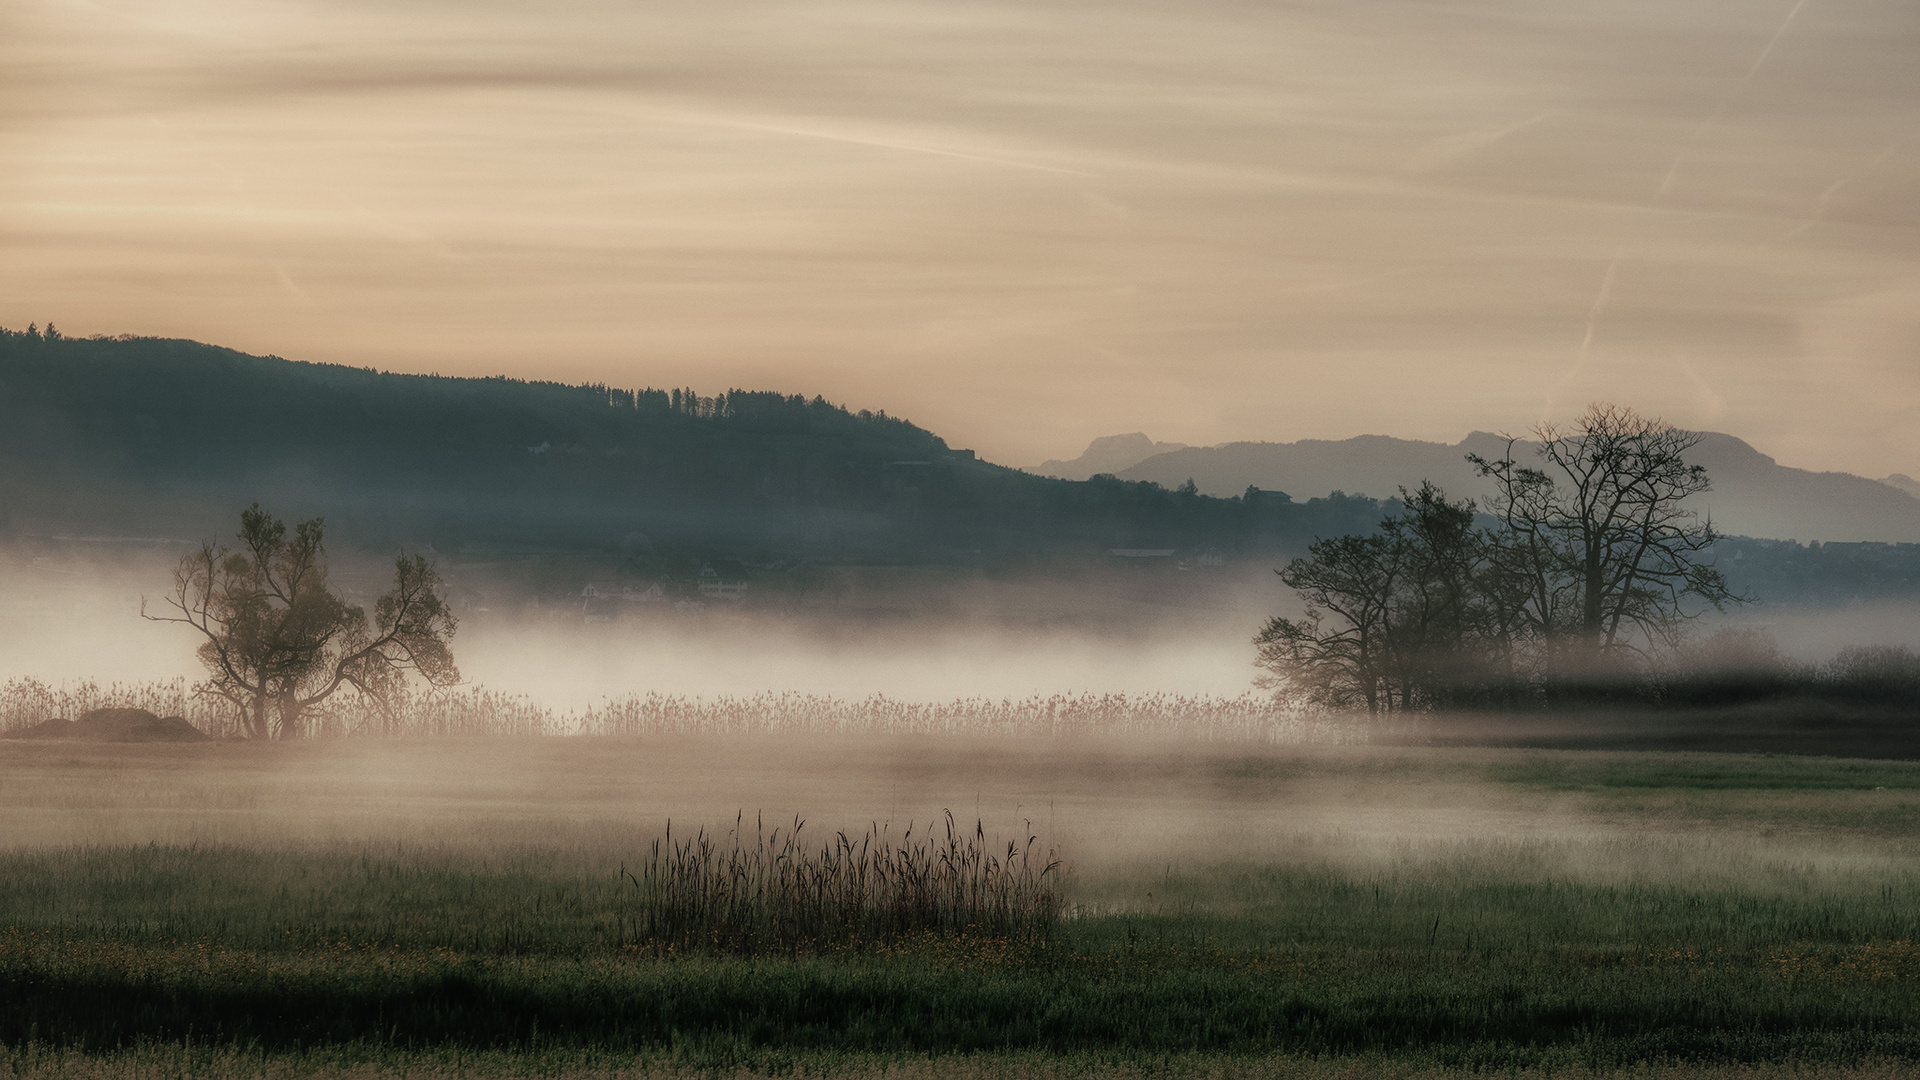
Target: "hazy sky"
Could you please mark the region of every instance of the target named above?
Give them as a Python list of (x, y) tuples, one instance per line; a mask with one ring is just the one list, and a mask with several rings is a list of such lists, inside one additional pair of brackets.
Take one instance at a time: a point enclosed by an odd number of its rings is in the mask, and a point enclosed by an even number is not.
[(815, 393), (904, 416), (1003, 463), (1074, 456), (1091, 436), (1135, 430), (1189, 443), (1381, 433), (1455, 441), (1472, 428), (1518, 429), (1607, 397), (1685, 425), (1737, 433), (1792, 466), (1920, 475), (1920, 5), (1911, 0), (1323, 0), (1259, 3), (921, 0), (676, 3), (5, 0), (0, 3), (0, 324), (192, 337), (257, 352), (406, 370)]

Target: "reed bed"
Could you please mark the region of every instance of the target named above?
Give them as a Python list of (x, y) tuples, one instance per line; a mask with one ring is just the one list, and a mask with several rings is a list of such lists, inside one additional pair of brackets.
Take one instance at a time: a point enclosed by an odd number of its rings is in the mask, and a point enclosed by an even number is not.
[(982, 821), (967, 831), (947, 812), (943, 830), (916, 834), (911, 824), (896, 840), (888, 825), (874, 824), (861, 836), (839, 831), (815, 844), (806, 836), (803, 819), (769, 830), (757, 819), (749, 835), (742, 814), (724, 838), (702, 828), (676, 839), (670, 825), (636, 869), (621, 868), (634, 902), (623, 947), (657, 953), (719, 952), (754, 955), (859, 951), (927, 938), (971, 937), (1044, 947), (1061, 914), (1060, 863), (1053, 849), (1040, 849), (1036, 835), (1000, 846), (989, 840)]
[[(577, 734), (581, 729), (577, 718), (559, 714), (525, 697), (469, 686), (448, 694), (403, 690), (384, 703), (345, 695), (308, 713), (318, 737), (381, 735), (408, 736)], [(0, 683), (0, 736), (22, 731), (52, 718), (74, 719), (100, 708), (139, 708), (164, 717), (177, 715), (214, 738), (240, 738), (245, 729), (232, 703), (200, 691), (184, 678), (144, 683), (99, 683), (91, 681), (53, 686), (29, 677)]]
[(143, 683), (111, 683), (104, 686), (92, 681), (52, 686), (28, 677), (0, 683), (0, 734), (24, 729), (54, 718), (74, 718), (91, 710), (103, 708), (141, 708), (162, 716), (183, 716), (204, 732), (215, 735), (222, 731), (225, 719), (203, 698), (197, 696), (186, 678)]
[(1038, 737), (1105, 736), (1190, 738), (1205, 741), (1272, 743), (1356, 740), (1361, 733), (1349, 720), (1282, 703), (1265, 694), (1211, 695), (1096, 693), (1036, 695), (1021, 699), (962, 698), (944, 702), (914, 702), (877, 694), (856, 700), (796, 692), (706, 698), (652, 693), (608, 700), (581, 713), (579, 722), (583, 731), (613, 735), (988, 735)]
[[(1264, 744), (1367, 742), (1373, 728), (1361, 721), (1302, 708), (1259, 693), (1209, 695), (1096, 693), (1036, 695), (1021, 699), (962, 698), (944, 702), (916, 702), (876, 694), (858, 700), (792, 691), (706, 697), (649, 693), (608, 699), (579, 711), (557, 711), (527, 697), (470, 685), (450, 691), (403, 693), (384, 703), (345, 696), (310, 714), (320, 737), (542, 735), (672, 736), (877, 735), (1062, 737), (1101, 736)], [(162, 716), (180, 716), (211, 737), (239, 737), (242, 725), (229, 702), (197, 693), (187, 681), (99, 685), (91, 682), (53, 687), (32, 678), (0, 683), (0, 735), (21, 731), (53, 717), (75, 718), (96, 707), (142, 708)]]

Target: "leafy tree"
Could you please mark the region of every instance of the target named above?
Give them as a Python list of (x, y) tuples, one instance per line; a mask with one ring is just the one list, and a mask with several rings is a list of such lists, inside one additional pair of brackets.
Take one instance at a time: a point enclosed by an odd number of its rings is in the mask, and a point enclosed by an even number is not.
[(1370, 713), (1393, 708), (1388, 659), (1388, 642), (1394, 594), (1401, 569), (1401, 553), (1384, 533), (1320, 539), (1310, 546), (1308, 556), (1289, 563), (1279, 575), (1308, 605), (1301, 620), (1274, 617), (1257, 637), (1258, 664), (1271, 674), (1266, 683), (1275, 689), (1302, 693), (1308, 700), (1340, 709), (1364, 704)]
[(177, 614), (143, 616), (151, 620), (189, 625), (203, 637), (197, 652), (210, 677), (203, 689), (235, 704), (248, 736), (292, 738), (306, 734), (306, 713), (346, 687), (383, 702), (389, 700), (411, 671), (438, 687), (459, 681), (449, 644), (458, 623), (439, 593), (441, 579), (424, 557), (401, 555), (396, 560), (393, 588), (376, 601), (372, 617), (329, 591), (323, 552), (323, 520), (317, 518), (298, 524), (289, 538), (286, 527), (255, 504), (242, 513), (237, 552), (208, 542), (176, 567), (173, 592), (165, 601)]
[(1384, 519), (1375, 533), (1319, 540), (1278, 574), (1308, 605), (1302, 620), (1272, 619), (1256, 640), (1259, 665), (1268, 669), (1270, 686), (1286, 686), (1316, 702), (1337, 707), (1364, 705), (1373, 712), (1458, 703), (1483, 693), (1495, 672), (1509, 667), (1510, 633), (1498, 610), (1482, 597), (1490, 570), (1487, 538), (1476, 530), (1473, 502), (1453, 502), (1429, 482), (1414, 493), (1401, 492), (1404, 511)]

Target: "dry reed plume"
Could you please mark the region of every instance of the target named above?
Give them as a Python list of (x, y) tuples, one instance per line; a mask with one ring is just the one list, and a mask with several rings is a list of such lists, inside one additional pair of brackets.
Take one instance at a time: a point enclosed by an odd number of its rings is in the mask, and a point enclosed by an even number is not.
[(1003, 851), (988, 839), (981, 821), (969, 834), (947, 812), (944, 831), (916, 836), (912, 825), (896, 842), (887, 825), (873, 824), (863, 836), (837, 832), (816, 846), (803, 839), (804, 821), (768, 831), (758, 819), (753, 834), (745, 834), (743, 814), (723, 839), (703, 829), (677, 840), (670, 826), (637, 869), (620, 871), (632, 887), (633, 910), (627, 919), (627, 947), (660, 952), (801, 953), (870, 948), (925, 937), (982, 937), (1040, 946), (1048, 940), (1060, 913), (1059, 862), (1053, 850), (1037, 851), (1038, 838), (1029, 834), (1023, 844), (1008, 840)]
[[(1095, 693), (1038, 695), (1022, 699), (963, 698), (945, 702), (914, 702), (878, 695), (855, 700), (793, 692), (697, 697), (651, 693), (609, 699), (580, 711), (556, 711), (526, 697), (473, 686), (449, 691), (400, 693), (384, 704), (365, 699), (337, 699), (314, 713), (314, 733), (320, 736), (612, 735), (616, 736), (927, 735), (1066, 737), (1086, 735), (1173, 738), (1239, 743), (1363, 742), (1368, 732), (1348, 719), (1301, 709), (1263, 694), (1209, 695)], [(210, 736), (235, 738), (244, 729), (229, 702), (200, 694), (187, 681), (101, 685), (91, 682), (53, 687), (34, 679), (0, 682), (0, 735), (24, 730), (52, 717), (74, 718), (96, 707), (142, 708), (162, 716), (180, 716)]]

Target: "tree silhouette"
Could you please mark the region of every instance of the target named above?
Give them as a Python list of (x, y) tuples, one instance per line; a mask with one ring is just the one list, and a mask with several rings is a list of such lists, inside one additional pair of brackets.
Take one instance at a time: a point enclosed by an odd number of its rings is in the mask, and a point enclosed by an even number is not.
[(412, 671), (438, 687), (459, 681), (449, 644), (458, 622), (439, 594), (440, 578), (424, 557), (397, 556), (393, 589), (377, 599), (371, 621), (363, 608), (350, 605), (329, 590), (323, 554), (323, 520), (318, 518), (297, 524), (290, 539), (285, 526), (255, 504), (241, 514), (238, 552), (206, 542), (175, 569), (173, 593), (165, 599), (175, 615), (142, 615), (150, 620), (188, 625), (204, 637), (197, 652), (210, 677), (203, 689), (234, 703), (248, 736), (294, 738), (306, 734), (306, 713), (345, 687), (384, 702)]
[(1700, 558), (1720, 537), (1681, 502), (1711, 486), (1704, 469), (1683, 459), (1699, 437), (1614, 406), (1594, 405), (1571, 428), (1538, 428), (1538, 467), (1515, 460), (1516, 438), (1499, 461), (1468, 455), (1482, 474), (1498, 483), (1492, 528), (1477, 528), (1474, 502), (1453, 503), (1428, 482), (1416, 493), (1401, 492), (1405, 512), (1387, 517), (1373, 534), (1321, 540), (1278, 573), (1308, 605), (1302, 620), (1273, 619), (1254, 641), (1270, 684), (1323, 704), (1376, 711), (1485, 704), (1609, 691), (1656, 653), (1679, 644), (1685, 624), (1705, 609), (1739, 601), (1718, 569)]
[(1681, 627), (1696, 613), (1686, 610), (1689, 597), (1715, 609), (1738, 599), (1717, 569), (1695, 557), (1720, 539), (1710, 521), (1703, 521), (1681, 501), (1712, 487), (1704, 468), (1684, 460), (1700, 437), (1616, 406), (1595, 404), (1570, 429), (1548, 424), (1536, 429), (1538, 467), (1516, 461), (1513, 438), (1499, 461), (1469, 454), (1468, 460), (1500, 486), (1492, 511), (1503, 520), (1499, 560), (1524, 588), (1525, 599), (1516, 611), (1544, 646), (1547, 667), (1562, 678), (1602, 676), (1654, 648), (1676, 644)]
[(1385, 518), (1375, 533), (1318, 540), (1278, 574), (1308, 605), (1301, 620), (1272, 619), (1257, 638), (1258, 664), (1269, 672), (1268, 685), (1332, 707), (1364, 707), (1375, 712), (1464, 703), (1499, 689), (1509, 676), (1511, 637), (1499, 606), (1487, 602), (1494, 589), (1489, 538), (1474, 528), (1475, 506), (1471, 501), (1453, 502), (1429, 482), (1415, 492), (1400, 491), (1405, 511)]

